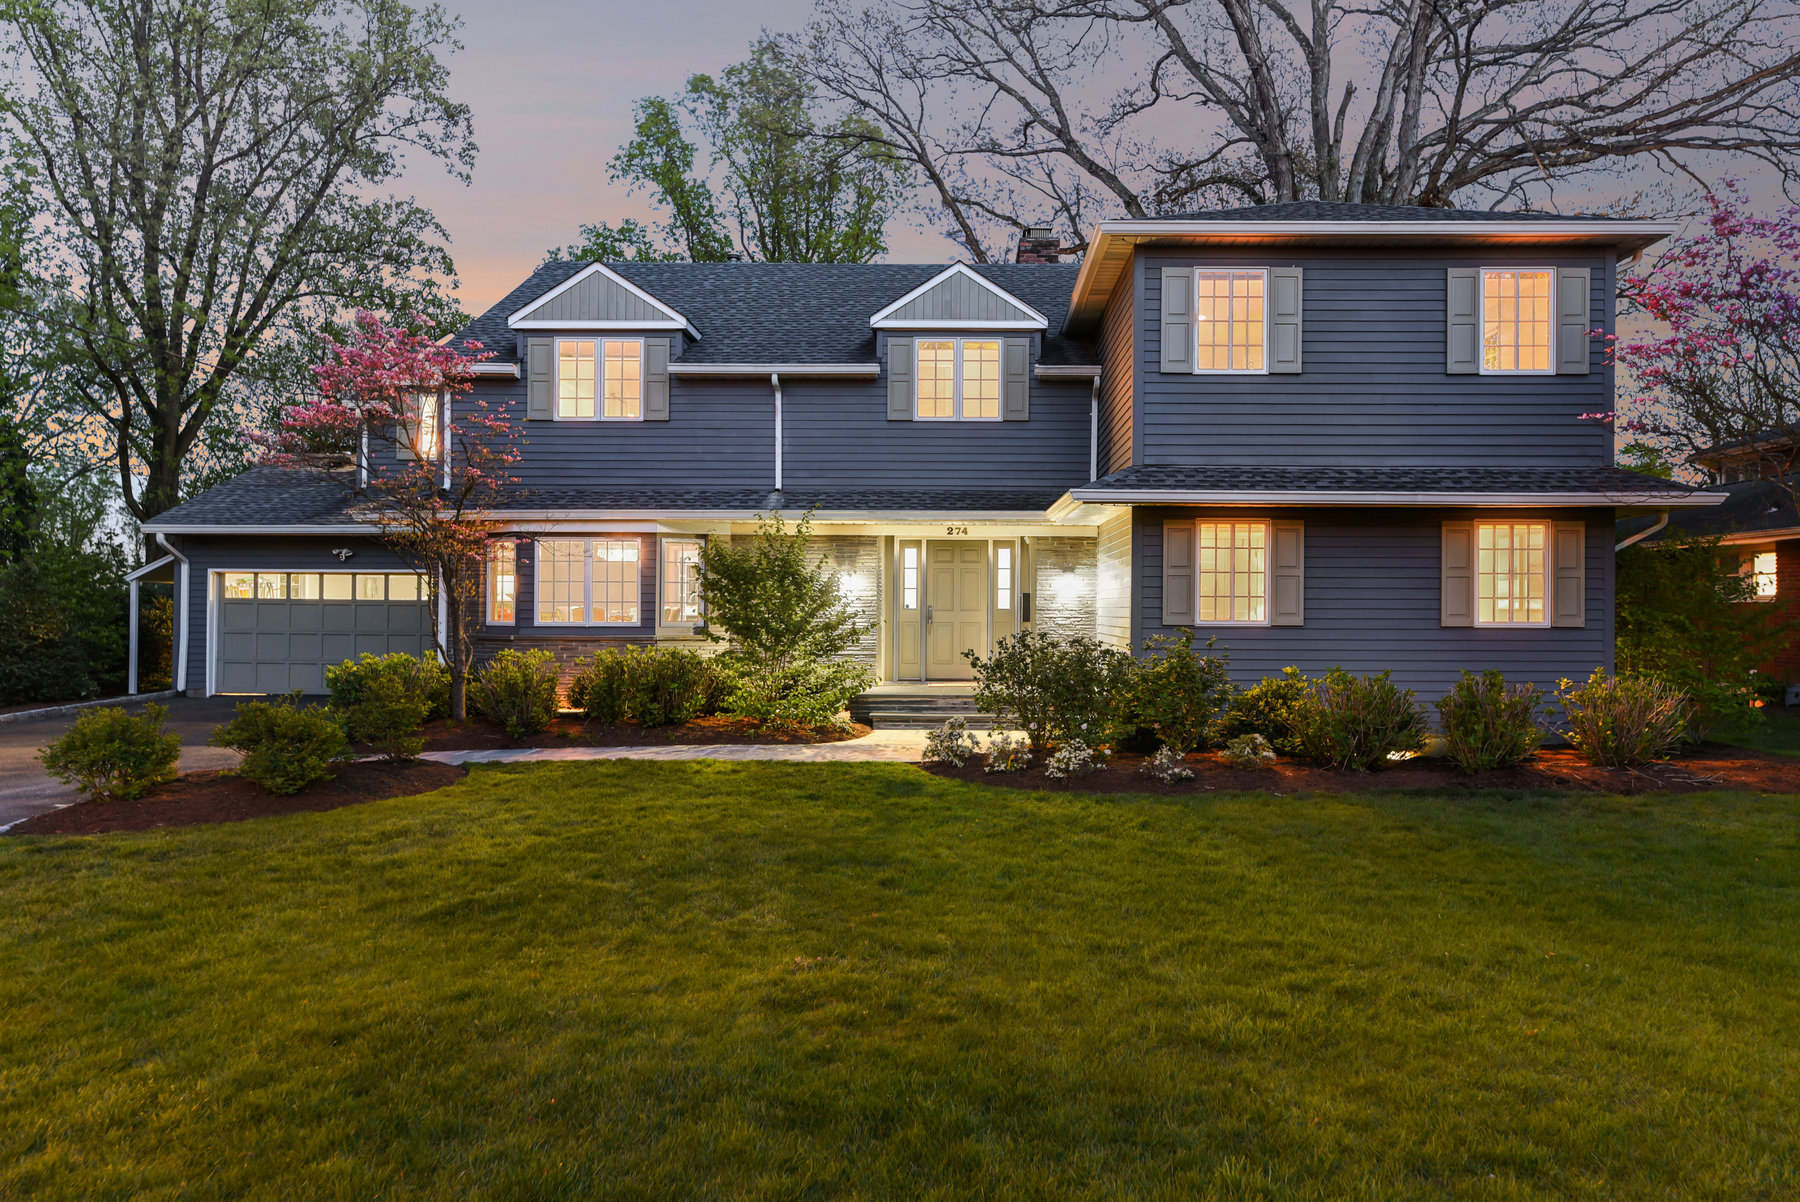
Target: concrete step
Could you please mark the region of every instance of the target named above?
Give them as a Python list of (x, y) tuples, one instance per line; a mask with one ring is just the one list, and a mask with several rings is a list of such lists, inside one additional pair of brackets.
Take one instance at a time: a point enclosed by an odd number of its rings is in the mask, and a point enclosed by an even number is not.
[(852, 718), (878, 729), (935, 729), (952, 717), (964, 717), (970, 729), (992, 729), (992, 720), (977, 710), (971, 696), (930, 692), (909, 693), (890, 690), (863, 694), (852, 701), (849, 707)]

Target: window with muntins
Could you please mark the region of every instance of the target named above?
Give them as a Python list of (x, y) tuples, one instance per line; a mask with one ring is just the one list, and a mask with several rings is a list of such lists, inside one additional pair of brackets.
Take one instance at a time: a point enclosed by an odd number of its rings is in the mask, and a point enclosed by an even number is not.
[(1269, 523), (1263, 522), (1200, 522), (1196, 524), (1195, 588), (1199, 623), (1267, 624)]
[(1485, 522), (1476, 524), (1476, 625), (1544, 625), (1546, 621), (1548, 523)]
[(1483, 372), (1552, 372), (1553, 368), (1553, 272), (1549, 269), (1483, 269), (1482, 278)]
[(508, 539), (490, 543), (488, 563), (487, 619), (490, 624), (513, 624), (516, 619), (516, 544)]
[(901, 580), (901, 603), (904, 610), (916, 610), (919, 606), (920, 567), (919, 550), (916, 546), (909, 546), (902, 549)]
[(608, 340), (604, 342), (603, 417), (609, 420), (642, 420), (642, 342), (637, 340)]
[(596, 377), (595, 344), (592, 340), (559, 339), (557, 343), (556, 418), (567, 420), (586, 420), (595, 418)]
[(1014, 576), (1014, 547), (1003, 545), (996, 548), (995, 573), (995, 608), (1006, 612), (1012, 608), (1012, 603)]
[(699, 540), (665, 539), (662, 544), (662, 622), (666, 625), (693, 625), (702, 619), (699, 578), (701, 544)]
[(916, 353), (915, 416), (921, 420), (943, 420), (998, 421), (1001, 417), (1001, 342), (996, 339), (941, 339), (919, 339)]
[(551, 539), (537, 542), (537, 623), (541, 625), (635, 625), (639, 622), (640, 544), (638, 538), (602, 538), (587, 540)]
[(307, 573), (229, 572), (221, 576), (221, 594), (227, 600), (322, 601), (421, 601), (429, 598), (429, 591), (423, 578), (414, 573)]
[(1777, 553), (1772, 550), (1753, 553), (1746, 561), (1745, 565), (1751, 577), (1754, 589), (1754, 597), (1758, 600), (1773, 600), (1778, 594), (1779, 586), (1777, 562)]
[(1196, 345), (1195, 370), (1199, 372), (1266, 372), (1268, 272), (1264, 269), (1241, 270), (1200, 270), (1195, 273), (1196, 298), (1195, 309)]

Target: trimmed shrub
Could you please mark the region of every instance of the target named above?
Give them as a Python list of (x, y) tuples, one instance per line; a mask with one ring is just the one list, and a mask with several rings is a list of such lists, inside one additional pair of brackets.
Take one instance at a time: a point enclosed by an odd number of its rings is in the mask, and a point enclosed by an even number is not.
[(1028, 740), (1003, 732), (990, 736), (987, 751), (987, 762), (983, 771), (992, 774), (1005, 774), (1027, 770), (1033, 761)]
[[(369, 744), (391, 761), (415, 758), (424, 746), (423, 738), (418, 736), (418, 728), (434, 715), (447, 711), (448, 670), (434, 658), (416, 658), (399, 652), (379, 657), (365, 652), (361, 658), (327, 669), (326, 682), (331, 694), (330, 706), (342, 716), (347, 737), (353, 741)], [(440, 712), (440, 694), (445, 701)]]
[(939, 728), (927, 733), (922, 759), (926, 763), (942, 762), (960, 768), (981, 749), (979, 739), (967, 732), (967, 720), (959, 716), (950, 718)]
[(132, 800), (144, 795), (150, 788), (176, 778), (180, 751), (180, 735), (164, 730), (167, 708), (150, 702), (139, 717), (130, 715), (122, 708), (108, 707), (87, 711), (78, 718), (71, 730), (45, 747), (38, 755), (49, 775), (70, 784), (94, 800)]
[(479, 713), (503, 727), (510, 738), (519, 739), (535, 734), (547, 727), (556, 714), (559, 674), (555, 656), (547, 650), (518, 651), (507, 649), (499, 652), (470, 679), (468, 687), (468, 702)]
[(238, 703), (234, 718), (216, 729), (209, 740), (210, 745), (235, 749), (245, 753), (236, 774), (252, 780), (274, 795), (292, 795), (312, 783), (332, 778), (334, 766), (352, 755), (339, 716), (320, 706), (301, 707), (298, 693), (276, 702), (251, 700)]
[(980, 710), (995, 717), (997, 726), (1015, 727), (1026, 734), (1035, 750), (1055, 743), (1077, 739), (1091, 746), (1112, 741), (1120, 724), (1133, 663), (1129, 654), (1104, 647), (1090, 638), (1059, 639), (1044, 633), (1027, 632), (997, 640), (992, 657), (985, 659), (965, 651), (975, 671), (975, 703)]
[(1322, 680), (1312, 681), (1294, 719), (1295, 734), (1304, 755), (1332, 767), (1368, 772), (1385, 765), (1391, 754), (1421, 751), (1428, 723), (1412, 692), (1392, 684), (1389, 672), (1359, 677), (1335, 667)]
[(1278, 754), (1296, 755), (1301, 753), (1295, 725), (1296, 715), (1308, 696), (1309, 681), (1296, 667), (1289, 666), (1278, 677), (1267, 677), (1256, 685), (1232, 696), (1213, 731), (1212, 738), (1215, 743), (1224, 744), (1241, 735), (1255, 734), (1263, 736)]
[(1194, 778), (1194, 772), (1186, 766), (1184, 754), (1175, 750), (1172, 746), (1165, 745), (1143, 763), (1139, 771), (1165, 783), (1189, 780)]
[(1436, 703), (1451, 758), (1467, 773), (1511, 767), (1533, 757), (1543, 736), (1537, 718), (1547, 692), (1529, 683), (1508, 686), (1499, 670), (1490, 670), (1476, 675), (1464, 670), (1458, 682)]
[(1258, 769), (1273, 768), (1277, 755), (1269, 740), (1262, 735), (1253, 733), (1236, 736), (1229, 741), (1221, 753), (1223, 760), (1232, 767), (1243, 769)]
[(1626, 767), (1668, 757), (1682, 740), (1688, 724), (1689, 700), (1681, 689), (1664, 681), (1646, 676), (1609, 677), (1597, 667), (1586, 683), (1577, 689), (1570, 680), (1560, 680), (1558, 692), (1568, 725), (1565, 736), (1585, 758), (1596, 765)]
[(1130, 717), (1130, 725), (1148, 727), (1162, 743), (1180, 754), (1206, 745), (1209, 731), (1232, 696), (1228, 665), (1223, 657), (1195, 653), (1192, 631), (1183, 631), (1179, 638), (1160, 636), (1145, 642), (1146, 657), (1133, 661), (1125, 679), (1125, 711)]
[(865, 665), (851, 660), (793, 661), (786, 668), (749, 662), (734, 653), (727, 653), (737, 676), (720, 712), (774, 728), (805, 729), (834, 725), (849, 702), (873, 682), (874, 676)]
[(631, 646), (599, 652), (579, 662), (569, 688), (569, 705), (583, 712), (588, 720), (605, 723), (636, 722), (649, 728), (677, 724), (717, 712), (731, 683), (730, 666), (720, 657), (707, 657), (689, 649), (651, 646)]

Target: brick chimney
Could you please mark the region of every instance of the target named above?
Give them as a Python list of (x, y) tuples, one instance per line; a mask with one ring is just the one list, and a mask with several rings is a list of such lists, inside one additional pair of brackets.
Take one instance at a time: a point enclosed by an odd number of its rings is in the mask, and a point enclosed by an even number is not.
[(1015, 262), (1019, 264), (1040, 263), (1054, 264), (1060, 262), (1061, 246), (1060, 239), (1051, 227), (1032, 226), (1022, 229), (1017, 247)]

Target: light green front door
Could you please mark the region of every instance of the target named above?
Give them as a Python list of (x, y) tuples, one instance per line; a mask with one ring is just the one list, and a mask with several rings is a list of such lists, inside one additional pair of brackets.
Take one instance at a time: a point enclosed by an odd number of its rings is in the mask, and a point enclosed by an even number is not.
[(932, 541), (927, 543), (926, 676), (928, 680), (972, 680), (974, 672), (963, 652), (973, 650), (984, 656), (988, 653), (988, 544), (984, 541)]

